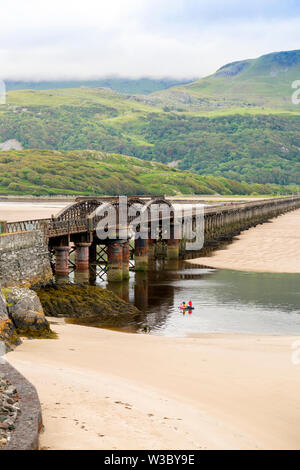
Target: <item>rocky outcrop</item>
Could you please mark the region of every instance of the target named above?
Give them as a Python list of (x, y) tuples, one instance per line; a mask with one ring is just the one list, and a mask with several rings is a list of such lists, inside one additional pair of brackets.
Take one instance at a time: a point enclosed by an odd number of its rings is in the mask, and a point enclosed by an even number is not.
[(143, 321), (143, 314), (135, 307), (129, 303), (124, 301), (118, 297), (112, 292), (97, 286), (69, 285), (62, 286), (55, 285), (36, 290), (41, 301), (44, 311), (47, 316), (60, 317), (67, 317), (74, 319), (74, 323), (108, 327), (121, 327), (133, 325)]
[(7, 348), (9, 348), (14, 345), (19, 343), (19, 341), (13, 322), (9, 319), (5, 297), (4, 296), (0, 288), (0, 342), (4, 342)]
[(0, 151), (17, 150), (23, 150), (22, 144), (19, 141), (15, 139), (9, 139), (4, 142), (0, 143)]
[(32, 289), (13, 287), (11, 288), (2, 289), (5, 296), (9, 317), (16, 328), (18, 334), (22, 335), (38, 337), (48, 337), (51, 333), (49, 324), (45, 317), (41, 303), (36, 293)]

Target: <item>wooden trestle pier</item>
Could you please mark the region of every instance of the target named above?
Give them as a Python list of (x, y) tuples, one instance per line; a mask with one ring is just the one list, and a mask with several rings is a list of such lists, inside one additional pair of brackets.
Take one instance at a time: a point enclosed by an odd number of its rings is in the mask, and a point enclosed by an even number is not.
[[(120, 199), (116, 197), (78, 197), (76, 201), (65, 208), (54, 217), (43, 219), (10, 223), (2, 223), (2, 231), (11, 232), (34, 230), (42, 230), (45, 235), (52, 258), (56, 275), (69, 276), (70, 265), (84, 277), (88, 278), (91, 266), (101, 265), (101, 273), (106, 272), (108, 281), (114, 282), (128, 279), (130, 267), (138, 271), (147, 271), (149, 259), (164, 256), (170, 259), (177, 259), (186, 255), (186, 240), (176, 238), (176, 225), (175, 210), (171, 203), (163, 196), (150, 197), (144, 196), (133, 196), (127, 198), (127, 219), (120, 221)], [(300, 196), (290, 196), (239, 203), (226, 203), (214, 206), (205, 206), (204, 211), (204, 241), (205, 245), (230, 237), (242, 230), (250, 227), (286, 212), (300, 207)], [(152, 204), (164, 204), (170, 208), (167, 216), (159, 212), (158, 217), (158, 230), (153, 237), (149, 226), (142, 229), (147, 231), (147, 235), (143, 238), (130, 239), (130, 234), (124, 238), (119, 235), (127, 230), (135, 217), (131, 214), (130, 207), (138, 204), (146, 211), (150, 211)], [(109, 205), (114, 207), (116, 215), (116, 222), (113, 226), (107, 227), (107, 239), (99, 239), (97, 235), (97, 228), (99, 223), (104, 217), (105, 210)], [(167, 217), (170, 229), (168, 239), (163, 238), (163, 223)], [(194, 230), (196, 219), (195, 211), (191, 209), (186, 215), (190, 218)]]

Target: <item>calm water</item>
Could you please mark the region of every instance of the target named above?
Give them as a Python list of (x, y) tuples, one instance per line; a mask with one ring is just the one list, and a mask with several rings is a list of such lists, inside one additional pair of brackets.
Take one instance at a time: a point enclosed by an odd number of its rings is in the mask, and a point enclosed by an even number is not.
[[(100, 286), (109, 288), (125, 300), (131, 302), (144, 313), (135, 326), (131, 324), (131, 328), (147, 324), (150, 328), (150, 334), (174, 336), (181, 336), (193, 333), (212, 332), (236, 332), (270, 334), (300, 334), (300, 274), (281, 274), (253, 273), (224, 270), (202, 269), (195, 265), (183, 262), (157, 262), (147, 274), (141, 273), (131, 273), (129, 282), (110, 285), (102, 281), (96, 281)], [(192, 300), (195, 308), (191, 314), (187, 313), (183, 314), (178, 307), (182, 301), (188, 301)]]
[[(157, 262), (147, 274), (131, 273), (129, 282), (109, 285), (101, 280), (96, 281), (100, 286), (109, 288), (125, 300), (133, 303), (142, 313), (136, 323), (128, 322), (131, 330), (139, 330), (143, 323), (150, 327), (150, 334), (180, 336), (192, 333), (213, 332), (235, 332), (277, 334), (300, 334), (300, 274), (282, 274), (252, 273), (224, 270), (202, 269), (189, 263), (173, 261), (173, 262)], [(19, 211), (19, 219), (33, 218), (36, 210), (36, 217), (47, 217), (56, 212), (67, 203), (44, 201), (40, 203), (24, 202), (1, 202), (0, 207), (7, 219), (7, 208), (12, 215)], [(188, 301), (192, 300), (195, 308), (192, 313), (183, 315), (178, 307), (182, 301)], [(95, 317), (91, 322), (94, 326), (103, 326)], [(44, 212), (40, 213), (41, 207)]]

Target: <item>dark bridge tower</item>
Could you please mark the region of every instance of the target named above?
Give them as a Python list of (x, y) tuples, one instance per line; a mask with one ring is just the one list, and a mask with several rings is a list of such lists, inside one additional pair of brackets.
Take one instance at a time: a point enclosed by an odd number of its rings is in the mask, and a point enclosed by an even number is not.
[(76, 283), (81, 284), (88, 283), (90, 275), (89, 268), (89, 248), (92, 244), (88, 242), (75, 242), (75, 279)]
[(88, 272), (89, 270), (89, 248), (91, 245), (91, 243), (85, 242), (79, 242), (81, 243), (76, 243), (76, 256), (75, 260), (76, 266), (76, 270), (82, 272)]
[(170, 227), (170, 236), (168, 240), (167, 241), (167, 258), (170, 260), (177, 260), (179, 257), (179, 228), (176, 224), (172, 223)]
[(135, 264), (135, 271), (147, 271), (148, 269), (148, 238), (144, 238), (143, 236), (140, 238), (136, 238), (135, 241), (135, 248), (134, 252)]
[(108, 255), (107, 278), (108, 282), (119, 282), (123, 280), (123, 244), (118, 241), (114, 241), (108, 245)]
[(55, 274), (61, 276), (68, 276), (69, 274), (69, 257), (70, 247), (66, 245), (64, 246), (58, 246), (54, 248), (55, 252)]

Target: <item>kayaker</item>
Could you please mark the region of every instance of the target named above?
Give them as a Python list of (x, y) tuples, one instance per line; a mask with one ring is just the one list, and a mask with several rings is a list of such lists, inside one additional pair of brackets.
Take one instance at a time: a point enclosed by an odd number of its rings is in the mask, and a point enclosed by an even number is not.
[(191, 309), (193, 305), (192, 306), (192, 302), (191, 299), (188, 303), (188, 305)]

